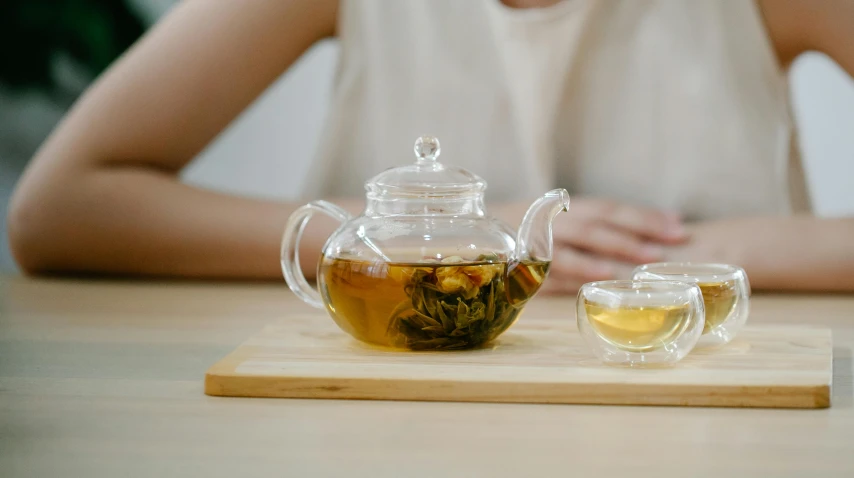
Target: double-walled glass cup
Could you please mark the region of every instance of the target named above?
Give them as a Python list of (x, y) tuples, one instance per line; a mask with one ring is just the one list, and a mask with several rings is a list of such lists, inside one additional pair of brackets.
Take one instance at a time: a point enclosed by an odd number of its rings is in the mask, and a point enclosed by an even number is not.
[(677, 362), (683, 358), (694, 348), (702, 334), (704, 323), (704, 305), (700, 288), (692, 283), (673, 281), (616, 280), (587, 283), (581, 287), (578, 294), (576, 315), (579, 330), (593, 353), (604, 363), (625, 366), (665, 365)]
[(702, 347), (722, 345), (730, 342), (743, 327), (748, 317), (749, 307), (750, 285), (745, 271), (737, 266), (724, 264), (696, 263), (685, 262), (681, 263), (657, 263), (640, 266), (633, 273), (633, 280), (656, 280), (683, 281), (697, 284), (702, 291), (705, 308), (705, 325), (699, 345)]

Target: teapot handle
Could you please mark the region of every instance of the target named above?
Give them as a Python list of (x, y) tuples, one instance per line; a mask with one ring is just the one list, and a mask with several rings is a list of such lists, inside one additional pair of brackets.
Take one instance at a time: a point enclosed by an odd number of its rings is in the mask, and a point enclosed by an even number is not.
[(317, 213), (321, 213), (343, 222), (348, 221), (351, 217), (347, 211), (327, 201), (318, 200), (305, 205), (293, 212), (289, 218), (285, 227), (281, 248), (280, 260), (283, 274), (289, 287), (298, 297), (311, 306), (318, 308), (323, 308), (324, 304), (318, 291), (309, 284), (301, 270), (299, 258), (299, 243), (308, 221)]

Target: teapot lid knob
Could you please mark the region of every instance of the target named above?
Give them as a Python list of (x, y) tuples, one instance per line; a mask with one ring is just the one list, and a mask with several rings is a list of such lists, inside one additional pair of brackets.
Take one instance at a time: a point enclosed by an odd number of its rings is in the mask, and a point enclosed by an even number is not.
[(414, 150), (415, 154), (419, 161), (436, 161), (441, 152), (441, 148), (438, 138), (431, 136), (421, 136), (415, 141)]
[(445, 201), (455, 198), (474, 198), (482, 195), (486, 185), (484, 180), (465, 169), (454, 167), (446, 167), (437, 160), (441, 150), (438, 138), (426, 135), (418, 138), (415, 142), (413, 150), (417, 158), (415, 162), (405, 165), (386, 169), (366, 182), (365, 186), (370, 199), (382, 198), (430, 200)]

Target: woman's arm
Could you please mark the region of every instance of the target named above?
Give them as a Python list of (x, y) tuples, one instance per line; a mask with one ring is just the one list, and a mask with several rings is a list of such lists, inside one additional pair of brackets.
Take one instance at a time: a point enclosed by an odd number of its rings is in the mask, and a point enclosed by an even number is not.
[(828, 55), (850, 74), (854, 76), (854, 30), (854, 0), (757, 0), (766, 25), (781, 65), (789, 65), (801, 54), (808, 51), (818, 51)]
[(854, 291), (854, 218), (826, 219), (806, 216), (779, 218), (748, 218), (705, 222), (689, 226), (692, 239), (686, 245), (671, 247), (667, 253), (667, 260), (683, 261), (718, 262), (736, 264), (744, 267), (754, 289), (816, 291)]
[[(16, 259), (26, 272), (82, 272), (199, 277), (279, 277), (278, 252), (283, 225), (295, 206), (233, 197), (203, 190), (180, 183), (176, 174), (269, 85), (315, 42), (334, 34), (338, 6), (336, 0), (220, 1), (184, 0), (91, 87), (43, 145), (23, 177), (13, 197), (9, 218), (10, 242)], [(311, 270), (320, 245), (332, 226), (319, 220), (307, 233), (304, 264)]]
[[(758, 289), (830, 291), (854, 291), (854, 218), (825, 219), (801, 216), (786, 218), (737, 219), (707, 222), (689, 226), (692, 239), (686, 245), (668, 248), (667, 259), (724, 262), (742, 265), (746, 269), (752, 285)], [(788, 65), (801, 53), (811, 50), (823, 52), (833, 59), (854, 77), (854, 0), (760, 0), (759, 4), (782, 65)]]

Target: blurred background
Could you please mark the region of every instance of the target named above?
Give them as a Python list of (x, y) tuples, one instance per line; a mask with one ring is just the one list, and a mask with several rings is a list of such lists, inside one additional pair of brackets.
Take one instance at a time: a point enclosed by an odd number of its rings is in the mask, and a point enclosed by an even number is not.
[[(171, 7), (175, 0), (3, 0), (0, 4), (0, 150), (0, 210), (4, 219), (0, 225), (0, 273), (17, 270), (9, 254), (4, 221), (12, 188), (31, 156), (76, 98), (97, 75)], [(337, 55), (335, 42), (326, 42), (315, 47), (273, 85), (184, 171), (184, 180), (198, 185), (246, 195), (285, 199), (296, 197), (317, 143), (329, 99)], [(854, 82), (830, 60), (816, 53), (801, 57), (790, 71), (791, 91), (809, 185), (817, 213), (824, 216), (854, 215)]]

